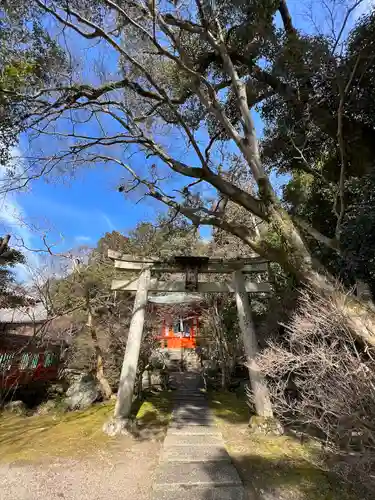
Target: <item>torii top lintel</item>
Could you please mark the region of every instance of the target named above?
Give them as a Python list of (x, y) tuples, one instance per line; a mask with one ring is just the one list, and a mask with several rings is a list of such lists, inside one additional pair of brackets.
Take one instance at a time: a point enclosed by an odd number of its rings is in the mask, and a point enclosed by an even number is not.
[[(210, 281), (198, 281), (198, 275), (211, 273), (218, 274), (233, 273), (238, 270), (245, 274), (256, 274), (268, 272), (268, 261), (256, 256), (248, 258), (224, 259), (195, 256), (177, 256), (164, 260), (157, 257), (142, 257), (134, 255), (123, 254), (112, 250), (108, 250), (108, 256), (115, 261), (115, 268), (132, 273), (149, 269), (155, 273), (185, 273), (185, 281), (160, 281), (156, 278), (151, 279), (149, 290), (162, 292), (234, 292), (233, 284), (221, 281), (216, 282)], [(268, 293), (270, 289), (269, 282), (256, 280), (252, 282), (245, 282), (246, 291), (252, 293)], [(111, 290), (135, 291), (137, 287), (137, 280), (113, 280)]]

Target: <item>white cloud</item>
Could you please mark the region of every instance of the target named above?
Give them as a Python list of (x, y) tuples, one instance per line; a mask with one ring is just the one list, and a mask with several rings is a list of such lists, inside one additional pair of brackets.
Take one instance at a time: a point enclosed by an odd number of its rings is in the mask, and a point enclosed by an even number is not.
[(111, 231), (115, 230), (116, 228), (114, 224), (108, 215), (103, 212), (101, 212), (101, 215), (103, 219), (106, 223), (108, 227)]
[(92, 241), (92, 238), (90, 236), (80, 235), (75, 237), (75, 241), (79, 243), (83, 243)]
[[(11, 191), (3, 193), (0, 202), (0, 229), (2, 234), (9, 233), (13, 238), (10, 244), (14, 247), (18, 247), (26, 257), (28, 265), (35, 268), (39, 266), (39, 259), (38, 254), (22, 248), (23, 245), (31, 249), (33, 245), (33, 233), (26, 221), (27, 215), (19, 202), (18, 196), (16, 191)], [(22, 155), (19, 148), (13, 148), (12, 152), (13, 162), (10, 166), (16, 176), (22, 173), (23, 168)], [(20, 264), (15, 267), (17, 278), (22, 281), (28, 281), (30, 278), (30, 273), (27, 265)], [(0, 184), (5, 187), (7, 180), (7, 170), (4, 166), (0, 166)]]

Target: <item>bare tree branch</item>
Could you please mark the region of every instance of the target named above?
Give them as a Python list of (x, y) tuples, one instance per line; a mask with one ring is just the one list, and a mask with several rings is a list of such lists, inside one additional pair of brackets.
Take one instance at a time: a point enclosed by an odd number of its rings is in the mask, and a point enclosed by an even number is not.
[(280, 0), (279, 6), (278, 9), (280, 13), (286, 33), (289, 35), (296, 35), (297, 31), (293, 24), (291, 16), (287, 5), (286, 0)]
[(339, 243), (336, 239), (329, 238), (318, 231), (305, 221), (300, 218), (301, 217), (294, 216), (293, 219), (297, 224), (300, 227), (304, 230), (317, 241), (340, 254)]
[(319, 179), (327, 185), (331, 185), (331, 182), (324, 177), (321, 173), (312, 167), (311, 166), (305, 156), (302, 149), (297, 146), (291, 134), (290, 133), (289, 138), (291, 143), (294, 148), (297, 152), (298, 152), (299, 156), (295, 158), (302, 161), (301, 169), (305, 172), (310, 174)]
[(343, 34), (351, 15), (363, 1), (364, 0), (358, 0), (353, 3), (353, 4), (347, 11), (340, 29), (335, 41), (334, 45), (332, 49), (332, 54), (334, 54), (339, 44)]

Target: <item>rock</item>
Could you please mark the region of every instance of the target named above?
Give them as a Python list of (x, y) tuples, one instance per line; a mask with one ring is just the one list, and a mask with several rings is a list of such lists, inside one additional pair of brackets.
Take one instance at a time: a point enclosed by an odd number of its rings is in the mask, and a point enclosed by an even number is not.
[(149, 361), (149, 365), (150, 365), (152, 369), (156, 369), (161, 370), (166, 366), (168, 359), (165, 353), (158, 350), (155, 350), (150, 356)]
[(35, 413), (37, 415), (41, 416), (46, 415), (50, 413), (54, 410), (56, 409), (56, 404), (54, 400), (47, 400), (39, 405)]
[(278, 420), (274, 418), (264, 417), (254, 415), (250, 418), (249, 427), (251, 433), (266, 434), (265, 435), (269, 434), (273, 435), (278, 436), (283, 434), (284, 430), (281, 424)]
[(131, 435), (132, 422), (130, 419), (120, 418), (112, 418), (104, 423), (102, 429), (104, 433), (111, 437), (122, 435)]
[(60, 396), (63, 396), (67, 388), (61, 381), (61, 383), (57, 382), (59, 383), (54, 383), (49, 386), (47, 390), (48, 399), (49, 398), (53, 399)]
[(62, 377), (65, 382), (70, 386), (71, 385), (75, 382), (80, 379), (85, 375), (86, 375), (86, 372), (80, 370), (74, 369), (69, 369), (67, 368), (62, 371)]
[(205, 377), (212, 378), (214, 379), (219, 375), (220, 369), (216, 361), (210, 360), (204, 360), (202, 365), (202, 369), (201, 370)]
[(169, 380), (169, 373), (164, 370), (146, 370), (142, 376), (142, 390), (149, 389), (156, 389), (165, 390), (168, 388)]
[(12, 401), (8, 403), (4, 406), (4, 410), (8, 412), (20, 415), (26, 414), (27, 408), (24, 402), (20, 400), (15, 400), (17, 401)]
[(68, 388), (64, 402), (70, 410), (85, 409), (91, 405), (97, 400), (101, 397), (101, 393), (99, 385), (97, 380), (90, 374), (83, 374), (73, 382), (71, 386)]
[(215, 372), (219, 371), (219, 367), (216, 361), (212, 360), (204, 360), (202, 364), (203, 364), (203, 368), (207, 371), (211, 371)]

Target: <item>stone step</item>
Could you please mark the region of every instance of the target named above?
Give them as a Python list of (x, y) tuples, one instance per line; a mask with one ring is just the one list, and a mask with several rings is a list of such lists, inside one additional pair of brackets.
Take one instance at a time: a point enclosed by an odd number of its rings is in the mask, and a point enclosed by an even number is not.
[(187, 392), (185, 391), (177, 391), (173, 394), (173, 399), (176, 401), (197, 402), (198, 401), (206, 401), (204, 394), (194, 391)]
[(185, 446), (177, 445), (165, 448), (162, 455), (162, 461), (175, 462), (222, 462), (220, 461), (231, 462), (230, 457), (226, 450), (221, 446)]
[(187, 424), (187, 422), (191, 421), (194, 422), (201, 422), (201, 425), (213, 424), (213, 420), (212, 416), (208, 414), (204, 414), (203, 412), (197, 413), (196, 414), (188, 412), (179, 412), (177, 413), (173, 413), (172, 416), (171, 421), (175, 422), (179, 422)]
[(178, 405), (175, 405), (173, 410), (172, 413), (174, 415), (180, 415), (185, 414), (198, 416), (199, 414), (202, 415), (212, 415), (212, 413), (209, 407), (203, 404), (204, 405), (198, 404), (197, 405), (191, 404), (182, 404)]
[(173, 377), (176, 382), (178, 382), (178, 389), (181, 390), (195, 390), (193, 389), (199, 390), (203, 384), (203, 380), (200, 376), (196, 376), (193, 378), (188, 379), (184, 379), (181, 375), (182, 374), (175, 374)]
[(177, 383), (175, 385), (172, 381), (172, 386), (174, 385), (178, 387), (178, 388), (179, 389), (175, 390), (175, 394), (189, 396), (196, 397), (198, 394), (198, 396), (202, 395), (204, 398), (204, 393), (201, 392), (199, 387), (179, 387)]
[(186, 427), (196, 426), (203, 427), (213, 427), (214, 423), (211, 419), (195, 419), (191, 418), (189, 419), (172, 419), (169, 426), (171, 428), (176, 428), (180, 429)]
[(212, 414), (208, 408), (194, 409), (189, 408), (184, 405), (185, 406), (179, 406), (174, 408), (172, 412), (172, 416), (177, 417), (186, 418), (190, 417), (197, 418), (209, 418)]
[(173, 401), (173, 407), (174, 409), (183, 408), (190, 408), (194, 409), (194, 407), (198, 409), (201, 408), (205, 409), (205, 410), (209, 409), (207, 402), (204, 398), (178, 398)]
[(197, 381), (179, 382), (176, 379), (176, 384), (178, 384), (178, 390), (182, 392), (184, 391), (189, 392), (193, 391), (198, 392), (199, 392), (202, 387), (201, 381)]
[(204, 399), (203, 398), (198, 400), (193, 398), (193, 399), (185, 401), (184, 400), (176, 401), (175, 400), (174, 408), (175, 410), (183, 408), (183, 409), (200, 410), (205, 410), (205, 411), (209, 410), (209, 406), (208, 402)]
[(203, 406), (199, 408), (199, 407), (194, 408), (186, 405), (176, 407), (171, 414), (176, 417), (198, 417), (196, 418), (209, 416), (210, 414), (209, 408), (203, 407)]
[(165, 462), (160, 464), (156, 478), (154, 489), (166, 489), (177, 485), (192, 486), (241, 486), (242, 484), (236, 469), (231, 463), (223, 462), (204, 462), (184, 463), (182, 467), (181, 462)]
[(170, 434), (168, 430), (164, 443), (164, 447), (166, 448), (170, 446), (209, 446), (224, 446), (223, 440), (220, 434)]
[(185, 426), (173, 427), (169, 427), (168, 432), (167, 430), (167, 435), (199, 435), (197, 436), (205, 435), (209, 435), (222, 436), (215, 425), (209, 426), (191, 426), (187, 425)]
[(212, 415), (207, 411), (203, 411), (194, 413), (193, 412), (185, 411), (179, 411), (175, 412), (172, 412), (172, 419), (177, 420), (190, 420), (188, 419), (197, 420), (207, 420), (205, 421), (212, 419)]
[(244, 488), (241, 486), (202, 487), (196, 486), (189, 488), (178, 486), (172, 489), (162, 490), (157, 490), (153, 492), (152, 500), (245, 500)]
[(181, 408), (177, 409), (176, 407), (176, 409), (172, 411), (172, 417), (176, 418), (187, 419), (191, 418), (196, 419), (208, 419), (212, 417), (212, 416), (211, 412), (207, 409), (199, 410), (189, 410), (185, 408)]
[(174, 396), (173, 399), (173, 407), (176, 408), (183, 406), (190, 406), (207, 407), (207, 402), (205, 398), (199, 396), (195, 397), (187, 396), (189, 397), (183, 396)]

